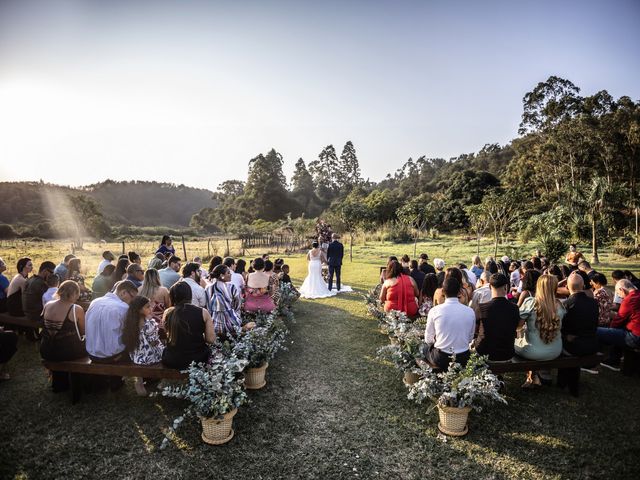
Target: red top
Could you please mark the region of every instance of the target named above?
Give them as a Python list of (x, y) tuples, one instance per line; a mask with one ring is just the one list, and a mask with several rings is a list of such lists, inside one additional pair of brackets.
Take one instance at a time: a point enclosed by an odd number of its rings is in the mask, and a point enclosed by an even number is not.
[(413, 317), (417, 314), (418, 308), (415, 298), (413, 286), (409, 276), (401, 274), (398, 278), (396, 284), (387, 288), (386, 297), (384, 308), (385, 311), (396, 310), (406, 313), (409, 317)]
[(632, 290), (623, 300), (617, 314), (611, 323), (611, 328), (625, 328), (636, 336), (640, 336), (640, 291), (636, 290)]

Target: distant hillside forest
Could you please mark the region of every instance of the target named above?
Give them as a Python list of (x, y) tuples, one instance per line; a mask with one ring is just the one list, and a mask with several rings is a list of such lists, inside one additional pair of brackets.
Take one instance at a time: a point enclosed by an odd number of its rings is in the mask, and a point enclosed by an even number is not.
[(426, 232), (461, 230), (476, 237), (488, 234), (495, 238), (496, 246), (509, 233), (535, 239), (547, 250), (562, 250), (567, 240), (591, 242), (597, 259), (597, 245), (613, 236), (633, 244), (637, 252), (640, 166), (640, 103), (626, 96), (615, 99), (605, 90), (583, 98), (578, 87), (568, 80), (552, 76), (524, 96), (519, 136), (506, 145), (487, 144), (479, 151), (448, 160), (441, 158), (409, 158), (401, 168), (378, 183), (362, 179), (355, 146), (348, 140), (339, 154), (332, 144), (327, 146), (308, 164), (301, 158), (297, 160), (293, 177), (288, 185), (282, 170), (283, 158), (275, 149), (250, 160), (247, 181), (233, 180), (222, 183), (214, 196), (219, 202), (217, 207), (205, 208), (193, 217), (191, 225), (204, 231), (240, 232), (257, 228), (285, 227), (296, 217), (314, 218), (319, 216), (338, 230), (353, 234), (358, 231), (387, 230), (389, 240), (409, 241)]
[(144, 232), (144, 228), (136, 229), (129, 226), (144, 227), (184, 228), (189, 225), (192, 215), (202, 209), (214, 207), (216, 202), (211, 191), (173, 184), (141, 181), (127, 181), (119, 182), (108, 180), (100, 183), (79, 188), (74, 188), (38, 182), (0, 182), (0, 238), (11, 238), (16, 236), (50, 238), (84, 235), (105, 239), (125, 233)]

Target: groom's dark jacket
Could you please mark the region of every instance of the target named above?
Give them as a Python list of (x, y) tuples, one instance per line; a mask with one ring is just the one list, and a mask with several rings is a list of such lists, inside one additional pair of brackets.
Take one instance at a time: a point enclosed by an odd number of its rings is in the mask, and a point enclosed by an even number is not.
[(344, 253), (344, 247), (339, 241), (335, 240), (329, 244), (327, 251), (327, 261), (328, 265), (333, 266), (341, 266)]

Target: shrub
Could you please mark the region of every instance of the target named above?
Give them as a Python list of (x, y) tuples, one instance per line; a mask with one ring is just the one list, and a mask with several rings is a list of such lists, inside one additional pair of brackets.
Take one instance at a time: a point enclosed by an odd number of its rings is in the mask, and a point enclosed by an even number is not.
[(564, 256), (568, 249), (568, 243), (561, 238), (555, 237), (551, 235), (542, 235), (540, 239), (540, 249), (544, 254), (550, 263), (555, 263)]

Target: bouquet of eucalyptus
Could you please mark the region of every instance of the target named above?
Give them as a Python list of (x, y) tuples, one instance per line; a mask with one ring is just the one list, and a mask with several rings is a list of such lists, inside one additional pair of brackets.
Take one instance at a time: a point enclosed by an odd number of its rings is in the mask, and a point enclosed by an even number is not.
[(480, 356), (473, 352), (465, 367), (456, 362), (454, 356), (447, 371), (436, 373), (427, 365), (421, 366), (418, 372), (421, 378), (411, 386), (408, 395), (409, 399), (421, 403), (426, 399), (433, 401), (435, 405), (453, 407), (470, 407), (478, 411), (482, 410), (482, 407), (495, 402), (507, 403), (505, 398), (499, 392), (501, 381), (488, 368), (486, 356)]
[(409, 319), (405, 313), (397, 310), (392, 310), (385, 313), (384, 317), (380, 320), (381, 325), (381, 329), (385, 331), (390, 337), (398, 339), (403, 336), (412, 329), (413, 322)]
[(189, 400), (189, 404), (181, 415), (174, 420), (163, 440), (161, 448), (165, 448), (169, 442), (169, 438), (181, 424), (187, 416), (194, 416), (208, 418), (221, 416), (239, 407), (247, 401), (247, 395), (244, 390), (242, 372), (249, 362), (232, 355), (227, 357), (214, 350), (213, 354), (207, 363), (192, 363), (188, 370), (189, 377), (187, 383), (176, 386), (165, 387), (162, 391), (163, 396)]
[(379, 348), (377, 352), (377, 357), (382, 360), (386, 360), (392, 362), (397, 369), (403, 373), (408, 372), (418, 373), (418, 364), (420, 360), (424, 360), (423, 349), (421, 348), (424, 344), (420, 338), (412, 337), (397, 345), (389, 345)]
[(279, 301), (277, 307), (277, 311), (278, 315), (287, 319), (287, 320), (294, 321), (294, 316), (291, 310), (292, 305), (297, 301), (300, 296), (299, 292), (295, 288), (292, 284), (288, 283), (281, 283), (279, 288), (280, 294)]
[(379, 299), (379, 292), (377, 292), (377, 287), (363, 295), (365, 301), (367, 310), (370, 315), (377, 319), (382, 328), (382, 319), (385, 315), (383, 307)]
[(244, 333), (237, 338), (231, 348), (232, 354), (238, 358), (248, 361), (248, 368), (257, 368), (273, 359), (278, 351), (286, 349), (285, 342), (288, 331), (281, 320), (271, 314), (266, 316), (262, 315), (256, 316), (256, 327)]

